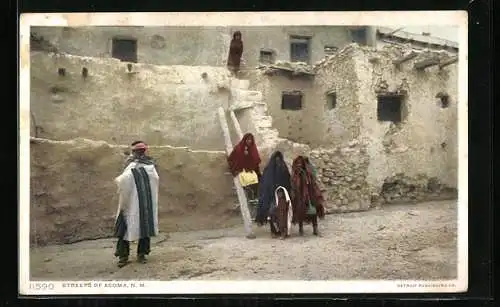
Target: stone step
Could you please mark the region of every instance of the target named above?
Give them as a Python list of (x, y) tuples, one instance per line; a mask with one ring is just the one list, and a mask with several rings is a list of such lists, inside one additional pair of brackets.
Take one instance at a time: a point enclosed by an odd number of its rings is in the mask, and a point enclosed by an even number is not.
[(267, 104), (264, 103), (254, 102), (254, 109), (257, 113), (262, 114), (267, 114), (268, 108)]
[(262, 101), (262, 93), (259, 91), (248, 91), (246, 92), (247, 98), (247, 100), (254, 101)]
[(249, 80), (239, 79), (232, 79), (231, 82), (231, 88), (235, 88), (244, 90), (248, 90), (250, 85), (250, 81)]
[(246, 101), (250, 101), (254, 102), (258, 101), (262, 101), (262, 93), (259, 91), (252, 91), (239, 89), (235, 88), (231, 88), (231, 99), (234, 101), (240, 101), (238, 100)]
[(254, 106), (254, 102), (252, 101), (238, 100), (234, 101), (233, 99), (229, 108), (231, 110), (236, 110), (241, 109), (250, 108)]
[(262, 128), (271, 128), (272, 126), (272, 118), (269, 116), (263, 116), (255, 123), (257, 127)]

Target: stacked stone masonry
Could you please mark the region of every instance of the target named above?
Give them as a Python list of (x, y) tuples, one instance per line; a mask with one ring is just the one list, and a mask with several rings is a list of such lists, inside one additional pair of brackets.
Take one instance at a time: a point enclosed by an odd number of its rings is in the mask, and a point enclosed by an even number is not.
[(311, 152), (311, 161), (316, 167), (318, 179), (326, 201), (327, 212), (335, 213), (339, 212), (360, 211), (367, 210), (371, 208), (370, 195), (370, 188), (366, 180), (369, 158), (364, 147), (353, 142), (351, 145), (343, 148), (338, 147), (333, 149), (319, 149)]

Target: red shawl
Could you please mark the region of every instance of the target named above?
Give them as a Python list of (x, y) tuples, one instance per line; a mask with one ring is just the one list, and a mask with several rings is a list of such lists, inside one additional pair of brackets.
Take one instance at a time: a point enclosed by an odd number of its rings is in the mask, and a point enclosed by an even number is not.
[(293, 162), (292, 167), (292, 192), (293, 219), (293, 223), (308, 221), (307, 210), (310, 200), (316, 208), (317, 216), (321, 218), (324, 217), (323, 196), (317, 184), (316, 179), (309, 161), (308, 159), (302, 156), (298, 156)]
[[(259, 163), (260, 165), (261, 160), (256, 146), (254, 136), (250, 133), (246, 133), (243, 137), (241, 141), (236, 145), (231, 153), (228, 158), (229, 167), (232, 174), (236, 176), (244, 169), (248, 171), (255, 171), (260, 177)], [(249, 146), (247, 155), (245, 155), (245, 148), (247, 148), (246, 141), (249, 137), (253, 141), (251, 146)]]

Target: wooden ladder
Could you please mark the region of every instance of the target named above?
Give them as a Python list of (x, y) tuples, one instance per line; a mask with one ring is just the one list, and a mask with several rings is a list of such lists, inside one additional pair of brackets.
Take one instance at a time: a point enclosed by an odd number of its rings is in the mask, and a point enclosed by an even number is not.
[[(252, 228), (252, 221), (249, 209), (246, 195), (239, 181), (238, 177), (233, 177), (234, 186), (235, 186), (238, 198), (240, 205), (240, 209), (246, 233), (246, 238), (251, 239), (256, 238)], [(221, 106), (218, 111), (219, 115), (220, 124), (223, 131), (225, 141), (226, 149), (226, 154), (229, 156), (233, 149), (233, 147), (230, 136), (229, 128), (227, 123), (226, 116), (224, 109)], [(243, 137), (241, 129), (236, 117), (234, 111), (230, 111), (230, 116), (232, 120), (235, 127), (235, 130), (240, 140)]]

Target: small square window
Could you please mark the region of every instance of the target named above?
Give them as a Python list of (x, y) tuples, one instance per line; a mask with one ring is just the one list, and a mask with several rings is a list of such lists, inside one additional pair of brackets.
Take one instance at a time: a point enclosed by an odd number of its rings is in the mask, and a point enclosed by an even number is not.
[(390, 121), (396, 123), (402, 122), (403, 116), (402, 107), (403, 101), (403, 97), (399, 95), (382, 95), (377, 98), (378, 101), (377, 106), (377, 119), (380, 121)]
[(436, 95), (437, 96), (435, 97), (440, 99), (440, 104), (441, 108), (447, 108), (449, 107), (450, 99), (449, 95), (448, 95), (445, 93), (444, 93), (441, 92)]
[(260, 53), (260, 63), (267, 64), (273, 64), (274, 62), (274, 52), (270, 50), (261, 50)]
[(112, 41), (112, 49), (111, 53), (113, 58), (116, 58), (122, 61), (129, 62), (137, 63), (137, 40), (133, 39), (124, 39), (114, 38)]
[(328, 46), (328, 45), (324, 47), (324, 52), (326, 57), (327, 56), (335, 54), (338, 50), (338, 48), (334, 46)]
[(328, 93), (327, 91), (326, 97), (327, 101), (326, 105), (328, 110), (332, 110), (332, 109), (336, 108), (337, 102), (337, 95), (335, 91), (329, 91)]
[(352, 41), (360, 45), (366, 45), (367, 43), (367, 34), (368, 36), (367, 29), (365, 28), (358, 28), (360, 29), (355, 29), (351, 30), (351, 33)]
[(283, 92), (282, 95), (281, 109), (286, 110), (301, 110), (302, 108), (302, 102), (303, 96), (302, 92), (298, 91), (292, 91), (290, 92)]

